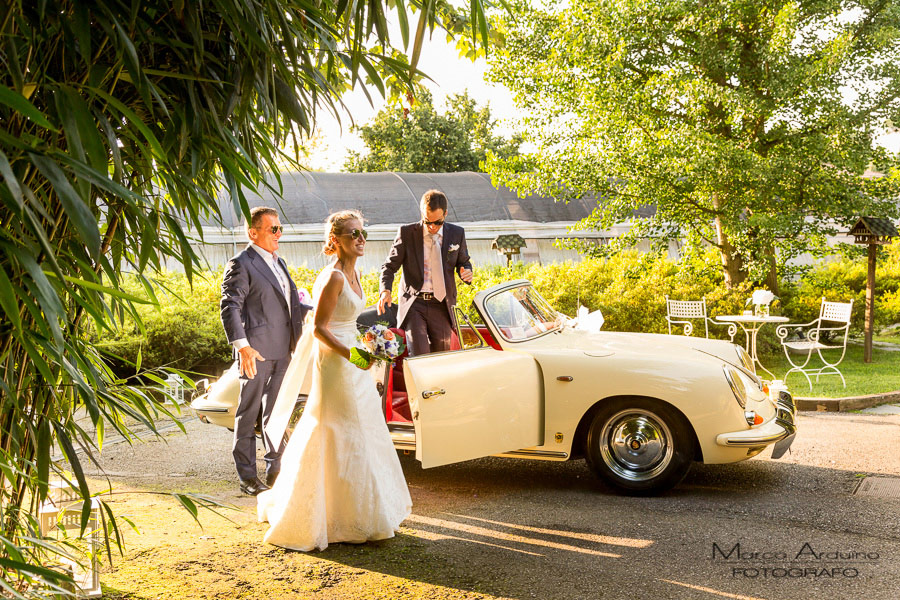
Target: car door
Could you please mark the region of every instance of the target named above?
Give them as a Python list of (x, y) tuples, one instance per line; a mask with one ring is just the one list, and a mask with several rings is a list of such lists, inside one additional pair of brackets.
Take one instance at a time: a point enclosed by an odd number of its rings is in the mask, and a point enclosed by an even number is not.
[(416, 458), (421, 461), (423, 469), (543, 444), (543, 389), (538, 366), (534, 358), (526, 353), (501, 351), (488, 347), (425, 355), (407, 359), (404, 364), (405, 378), (416, 436)]

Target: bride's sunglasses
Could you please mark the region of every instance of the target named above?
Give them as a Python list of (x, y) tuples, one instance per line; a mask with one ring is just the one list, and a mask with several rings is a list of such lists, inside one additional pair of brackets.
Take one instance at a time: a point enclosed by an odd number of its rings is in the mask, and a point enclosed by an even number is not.
[(354, 229), (347, 233), (337, 234), (343, 236), (351, 236), (352, 239), (359, 239), (360, 237), (365, 240), (368, 238), (368, 232), (364, 229)]

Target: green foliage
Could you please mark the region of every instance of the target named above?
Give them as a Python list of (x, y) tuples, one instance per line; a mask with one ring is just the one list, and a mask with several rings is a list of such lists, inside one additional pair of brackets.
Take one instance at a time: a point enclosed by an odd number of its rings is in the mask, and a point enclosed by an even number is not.
[[(896, 3), (831, 0), (802, 4), (771, 0), (716, 0), (708, 2), (647, 2), (643, 0), (586, 0), (577, 2), (520, 3), (520, 14), (503, 19), (500, 28), (506, 39), (504, 49), (491, 58), (489, 76), (511, 89), (525, 115), (522, 122), (527, 141), (537, 149), (532, 154), (487, 162), (491, 175), (520, 193), (536, 193), (562, 200), (600, 195), (598, 209), (581, 225), (602, 230), (629, 219), (634, 208), (655, 205), (655, 217), (636, 220), (621, 246), (646, 237), (662, 240), (693, 236), (716, 246), (720, 250), (724, 282), (731, 287), (748, 278), (776, 285), (773, 268), (806, 251), (821, 257), (826, 234), (847, 229), (859, 215), (898, 217), (900, 186), (900, 156), (873, 146), (873, 138), (900, 115), (900, 15)], [(573, 241), (571, 245), (590, 255), (600, 249)], [(863, 178), (868, 167), (884, 173), (884, 177)]]
[[(101, 444), (107, 427), (132, 440), (131, 422), (155, 431), (155, 419), (172, 416), (172, 409), (116, 375), (90, 336), (132, 321), (141, 329), (141, 303), (156, 302), (157, 289), (151, 277), (172, 260), (182, 266), (189, 282), (200, 263), (185, 233), (188, 226), (198, 232), (202, 219), (219, 216), (216, 199), (225, 187), (238, 213), (249, 214), (245, 191), (265, 184), (265, 174), (292, 160), (280, 147), (312, 133), (318, 110), (337, 110), (342, 92), (364, 81), (385, 96), (405, 95), (419, 75), (414, 69), (426, 31), (438, 27), (472, 36), (474, 45), (489, 43), (485, 0), (474, 0), (463, 14), (444, 0), (366, 2), (273, 0), (159, 3), (140, 0), (61, 0), (54, 2), (0, 0), (0, 243), (0, 432), (0, 595), (16, 597), (37, 596), (59, 588), (59, 574), (40, 565), (55, 563), (61, 547), (36, 539), (35, 517), (53, 476), (69, 481), (86, 501), (91, 495), (76, 448), (90, 455)], [(210, 316), (187, 313), (188, 322), (167, 315), (163, 325), (182, 337), (193, 327), (212, 332)], [(402, 48), (410, 49), (410, 58), (389, 43), (386, 10), (399, 14)], [(102, 502), (105, 538), (122, 548), (113, 512)], [(193, 352), (197, 349), (169, 347), (156, 338), (153, 351)], [(129, 293), (125, 273), (132, 273), (143, 294)], [(143, 379), (162, 384), (160, 373), (139, 368)], [(418, 14), (414, 35), (410, 37), (409, 14)], [(88, 428), (74, 418), (84, 414), (91, 420)]]
[[(154, 285), (161, 288), (157, 293), (158, 304), (147, 304), (137, 308), (138, 320), (128, 316), (112, 330), (97, 329), (97, 345), (102, 351), (119, 358), (111, 361), (119, 377), (130, 377), (136, 374), (135, 364), (146, 370), (155, 370), (170, 366), (185, 371), (218, 376), (223, 364), (231, 360), (232, 352), (224, 333), (218, 309), (222, 276), (222, 269), (216, 272), (195, 274), (192, 283), (181, 273), (165, 273), (154, 279)], [(122, 282), (122, 288), (135, 296), (144, 296), (144, 290), (136, 276), (128, 276)]]
[[(698, 299), (706, 297), (710, 314), (740, 313), (749, 294), (747, 285), (728, 290), (724, 287), (713, 249), (700, 254), (684, 256), (679, 262), (652, 254), (627, 251), (611, 257), (545, 265), (514, 263), (508, 267), (476, 268), (474, 286), (459, 286), (459, 306), (468, 308), (471, 318), (478, 317), (469, 305), (476, 292), (506, 280), (528, 278), (555, 309), (573, 317), (582, 304), (590, 310), (601, 310), (605, 320), (604, 328), (608, 330), (663, 333), (667, 331), (665, 300), (666, 294), (674, 299)], [(710, 334), (726, 338), (725, 328), (711, 329)]]
[[(858, 333), (864, 329), (867, 276), (867, 263), (865, 257), (844, 257), (837, 260), (828, 261), (807, 272), (798, 281), (783, 284), (782, 296), (786, 312), (795, 322), (808, 322), (818, 317), (822, 296), (831, 301), (855, 301), (852, 316), (852, 329)], [(900, 322), (900, 241), (896, 241), (891, 245), (879, 248), (876, 260), (875, 287), (875, 311), (874, 328), (875, 332)]]
[[(116, 357), (111, 362), (119, 377), (130, 377), (136, 374), (135, 365), (139, 364), (142, 370), (155, 370), (167, 367), (201, 375), (218, 376), (224, 367), (233, 360), (231, 345), (227, 342), (220, 316), (221, 287), (223, 272), (222, 268), (211, 272), (197, 272), (190, 283), (184, 274), (171, 272), (162, 274), (154, 279), (158, 303), (150, 303), (137, 307), (139, 321), (128, 316), (112, 330), (98, 329), (96, 337), (98, 347), (104, 352)], [(302, 267), (288, 269), (296, 284), (310, 292), (316, 275), (315, 271)], [(122, 283), (122, 289), (137, 297), (144, 297), (144, 290), (136, 276), (127, 276)]]
[[(611, 257), (545, 265), (514, 263), (508, 267), (476, 268), (473, 286), (458, 283), (458, 303), (476, 317), (470, 303), (477, 292), (508, 280), (529, 279), (554, 308), (572, 317), (582, 304), (590, 310), (602, 310), (607, 330), (667, 333), (665, 295), (673, 299), (707, 299), (709, 314), (738, 314), (747, 308), (746, 302), (754, 288), (746, 283), (732, 290), (724, 287), (716, 250), (709, 248), (701, 251), (686, 250), (678, 261), (647, 253), (628, 251)], [(157, 278), (159, 306), (147, 304), (137, 308), (144, 331), (132, 318), (112, 332), (100, 330), (100, 347), (126, 360), (117, 365), (119, 376), (131, 376), (140, 350), (143, 370), (169, 367), (216, 376), (232, 355), (220, 322), (219, 305), (222, 270), (196, 273), (191, 287), (183, 273), (168, 273)], [(815, 265), (795, 282), (782, 282), (782, 296), (772, 305), (775, 313), (787, 316), (794, 322), (808, 322), (817, 317), (822, 296), (834, 301), (856, 300), (851, 331), (863, 331), (866, 264), (863, 258), (844, 258)], [(876, 331), (900, 322), (900, 241), (881, 249), (876, 277)], [(303, 267), (289, 269), (297, 286), (311, 292), (317, 272)], [(376, 302), (380, 275), (373, 271), (361, 277), (368, 305)], [(137, 276), (125, 278), (122, 290), (137, 296), (144, 294)], [(711, 335), (726, 339), (726, 328), (711, 328)]]
[(517, 155), (521, 138), (506, 139), (492, 134), (495, 123), (491, 118), (489, 107), (478, 108), (475, 102), (467, 93), (454, 95), (449, 98), (446, 114), (440, 115), (434, 108), (431, 93), (424, 89), (409, 108), (400, 106), (386, 107), (379, 112), (370, 124), (356, 128), (366, 146), (366, 153), (350, 152), (344, 169), (351, 172), (443, 172), (480, 171), (488, 153), (504, 159)]
[[(715, 249), (709, 248), (702, 251), (688, 251), (677, 261), (649, 253), (626, 251), (610, 257), (546, 265), (514, 263), (509, 267), (476, 268), (474, 286), (459, 285), (458, 305), (468, 309), (470, 317), (476, 318), (471, 302), (476, 292), (505, 281), (522, 278), (529, 279), (556, 310), (573, 317), (581, 304), (590, 310), (601, 310), (605, 319), (604, 330), (662, 333), (667, 331), (665, 297), (684, 300), (706, 298), (709, 315), (738, 314), (748, 308), (746, 304), (755, 287), (746, 282), (729, 290), (724, 284)], [(865, 260), (847, 258), (819, 263), (810, 268), (795, 282), (781, 281), (783, 293), (773, 304), (773, 313), (787, 316), (793, 322), (808, 322), (817, 317), (822, 296), (833, 301), (848, 301), (855, 297), (851, 333), (858, 335), (863, 331), (866, 276)], [(876, 276), (876, 331), (900, 322), (900, 241), (881, 250)], [(766, 348), (775, 344), (773, 332), (765, 331), (761, 339)], [(727, 339), (724, 328), (711, 328), (710, 334)]]

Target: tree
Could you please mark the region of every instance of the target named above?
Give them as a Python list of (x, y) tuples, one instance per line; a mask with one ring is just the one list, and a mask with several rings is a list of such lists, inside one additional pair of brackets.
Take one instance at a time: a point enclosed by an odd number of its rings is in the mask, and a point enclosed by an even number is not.
[[(648, 236), (663, 240), (686, 236), (718, 247), (727, 286), (737, 285), (747, 278), (775, 285), (775, 257), (782, 263), (801, 252), (821, 249), (826, 235), (845, 230), (858, 215), (897, 216), (898, 157), (873, 146), (873, 137), (900, 113), (900, 10), (896, 2), (860, 0), (728, 0), (649, 2), (642, 0), (587, 0), (568, 3), (564, 10), (522, 8), (518, 16), (504, 20), (500, 27), (507, 45), (491, 59), (489, 76), (509, 87), (529, 115), (524, 121), (527, 139), (538, 149), (530, 156), (491, 162), (489, 169), (497, 179), (522, 192), (537, 192), (563, 200), (597, 193), (604, 197), (594, 214), (580, 225), (589, 228), (607, 228), (630, 217), (636, 206), (655, 205), (655, 218), (637, 220), (623, 243)], [(887, 176), (863, 178), (869, 166)]]
[[(82, 526), (86, 526), (91, 495), (76, 448), (91, 459), (110, 428), (131, 441), (130, 421), (155, 429), (155, 418), (172, 414), (173, 408), (113, 374), (104, 355), (88, 341), (92, 327), (113, 330), (126, 314), (141, 323), (135, 305), (143, 300), (122, 290), (123, 272), (136, 272), (149, 296), (155, 299), (153, 275), (171, 258), (182, 264), (189, 279), (199, 261), (187, 239), (205, 217), (218, 217), (215, 197), (226, 186), (238, 211), (249, 215), (244, 189), (264, 185), (266, 171), (277, 172), (286, 140), (312, 134), (318, 110), (337, 110), (342, 92), (365, 81), (384, 95), (404, 94), (421, 75), (414, 69), (425, 32), (438, 26), (455, 35), (472, 33), (472, 43), (487, 45), (486, 0), (473, 1), (470, 13), (460, 14), (445, 0), (423, 0), (350, 3), (334, 0), (214, 0), (210, 2), (148, 2), (141, 0), (61, 0), (54, 2), (0, 0), (0, 225), (0, 473), (0, 596), (42, 596), (49, 589), (66, 595), (62, 572), (41, 566), (48, 555), (65, 549), (37, 538), (37, 510), (47, 495), (51, 474), (72, 482), (83, 498)], [(389, 41), (385, 10), (396, 9), (404, 44), (395, 48)], [(120, 543), (114, 514), (102, 503), (103, 534)], [(411, 46), (407, 7), (420, 15)], [(197, 502), (180, 494), (181, 502), (196, 515)], [(143, 378), (162, 384), (160, 376), (151, 372)], [(56, 451), (69, 463), (50, 460)]]
[(407, 172), (444, 172), (479, 171), (489, 152), (504, 160), (517, 154), (521, 139), (518, 135), (509, 140), (492, 134), (496, 123), (491, 118), (489, 106), (479, 108), (467, 92), (448, 97), (446, 114), (441, 115), (435, 110), (431, 94), (425, 89), (415, 99), (411, 107), (394, 106), (381, 109), (371, 123), (357, 128), (367, 149), (365, 153), (350, 152), (344, 169), (351, 172), (375, 172), (384, 171)]

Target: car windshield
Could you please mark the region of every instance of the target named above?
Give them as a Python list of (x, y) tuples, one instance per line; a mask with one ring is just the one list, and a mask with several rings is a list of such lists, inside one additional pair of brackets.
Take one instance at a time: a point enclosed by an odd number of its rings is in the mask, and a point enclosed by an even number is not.
[(523, 285), (505, 290), (489, 297), (485, 303), (485, 308), (489, 318), (497, 327), (504, 338), (510, 341), (522, 341), (536, 337), (561, 326), (561, 319), (558, 313), (535, 291), (531, 285)]

